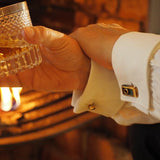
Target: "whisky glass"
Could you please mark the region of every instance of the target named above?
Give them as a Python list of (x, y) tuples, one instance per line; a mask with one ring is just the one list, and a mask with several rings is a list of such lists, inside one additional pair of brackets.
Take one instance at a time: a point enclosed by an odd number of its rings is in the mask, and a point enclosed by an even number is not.
[(26, 70), (24, 69), (29, 69), (40, 64), (42, 60), (40, 52), (39, 46), (32, 44), (30, 44), (23, 39), (21, 35), (21, 30), (25, 27), (32, 26), (32, 24), (28, 8), (26, 1), (7, 6), (0, 8), (0, 76), (2, 77), (7, 76), (11, 74), (15, 74), (18, 72)]

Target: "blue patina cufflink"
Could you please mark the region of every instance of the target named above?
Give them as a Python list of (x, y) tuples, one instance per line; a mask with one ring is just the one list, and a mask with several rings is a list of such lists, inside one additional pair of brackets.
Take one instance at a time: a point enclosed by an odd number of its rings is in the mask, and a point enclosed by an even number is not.
[(128, 96), (134, 97), (138, 97), (138, 88), (133, 85), (134, 84), (128, 85), (124, 84), (123, 86), (122, 84), (122, 91), (123, 95)]

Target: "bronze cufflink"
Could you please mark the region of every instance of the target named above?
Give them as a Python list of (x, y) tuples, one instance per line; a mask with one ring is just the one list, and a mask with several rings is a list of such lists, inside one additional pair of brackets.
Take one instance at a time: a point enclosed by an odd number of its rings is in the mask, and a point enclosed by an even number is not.
[(125, 85), (127, 84), (123, 85), (122, 86), (122, 91), (123, 95), (128, 96), (134, 97), (138, 97), (138, 88), (133, 85), (134, 84), (130, 85)]

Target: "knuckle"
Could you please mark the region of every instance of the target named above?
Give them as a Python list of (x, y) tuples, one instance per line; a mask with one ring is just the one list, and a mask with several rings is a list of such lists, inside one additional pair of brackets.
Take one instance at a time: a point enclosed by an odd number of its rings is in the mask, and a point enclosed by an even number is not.
[(39, 35), (44, 35), (46, 32), (46, 27), (42, 26), (36, 26), (35, 29), (35, 33)]
[(97, 26), (97, 24), (89, 24), (87, 27), (89, 28)]
[(79, 28), (78, 28), (73, 32), (78, 35), (84, 32), (85, 31), (85, 27), (81, 27)]

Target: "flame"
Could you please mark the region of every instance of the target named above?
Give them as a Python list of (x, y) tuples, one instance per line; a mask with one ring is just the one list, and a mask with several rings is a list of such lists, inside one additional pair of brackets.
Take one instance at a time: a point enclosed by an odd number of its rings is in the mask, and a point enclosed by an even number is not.
[(1, 93), (1, 110), (5, 111), (9, 111), (13, 109), (16, 109), (20, 104), (20, 93), (22, 89), (21, 87), (15, 87), (11, 88), (7, 87), (2, 87), (1, 89), (0, 87)]

